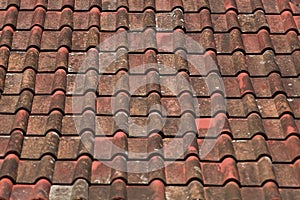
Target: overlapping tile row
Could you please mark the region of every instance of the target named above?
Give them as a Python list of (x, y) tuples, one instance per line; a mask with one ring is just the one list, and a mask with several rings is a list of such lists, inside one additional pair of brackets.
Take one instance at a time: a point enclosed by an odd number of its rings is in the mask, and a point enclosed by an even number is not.
[(258, 10), (263, 10), (267, 13), (274, 13), (278, 14), (285, 10), (289, 10), (296, 14), (300, 13), (299, 12), (299, 2), (296, 0), (286, 0), (282, 1), (278, 0), (274, 1), (268, 0), (233, 0), (227, 1), (223, 0), (219, 2), (211, 0), (199, 0), (190, 2), (188, 1), (183, 1), (179, 0), (171, 2), (167, 2), (160, 0), (155, 1), (153, 0), (144, 2), (140, 0), (139, 1), (127, 0), (120, 0), (112, 2), (108, 0), (91, 0), (82, 2), (80, 1), (76, 1), (56, 0), (48, 2), (41, 0), (36, 3), (30, 0), (18, 1), (12, 1), (4, 0), (1, 4), (1, 9), (5, 9), (8, 5), (14, 5), (18, 6), (22, 9), (29, 10), (34, 9), (37, 5), (45, 7), (49, 10), (60, 10), (65, 7), (69, 7), (77, 11), (86, 11), (93, 7), (98, 7), (105, 11), (114, 11), (121, 7), (123, 7), (133, 12), (138, 11), (142, 11), (148, 8), (153, 9), (157, 11), (169, 11), (176, 7), (184, 8), (185, 12), (196, 12), (200, 10), (205, 8), (210, 9), (211, 12), (216, 13), (223, 13), (229, 10), (236, 10), (242, 13), (252, 13)]
[[(300, 121), (300, 67), (299, 17), (300, 7), (296, 0), (241, 0), (219, 1), (209, 0), (187, 1), (122, 1), (92, 0), (88, 1), (58, 0), (54, 1), (38, 0), (5, 1), (0, 2), (0, 123), (0, 199), (206, 199), (292, 199), (297, 197), (300, 189), (299, 168), (300, 143), (299, 139)], [(200, 50), (193, 45), (200, 44)]]

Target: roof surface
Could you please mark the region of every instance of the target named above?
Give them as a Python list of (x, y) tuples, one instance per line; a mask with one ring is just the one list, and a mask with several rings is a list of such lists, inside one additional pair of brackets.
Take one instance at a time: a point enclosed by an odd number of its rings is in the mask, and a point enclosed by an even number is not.
[(24, 200), (31, 199), (166, 199), (170, 200), (197, 199), (213, 200), (218, 199), (278, 199), (289, 200), (298, 199), (300, 195), (300, 142), (299, 138), (300, 122), (300, 44), (299, 40), (300, 18), (299, 0), (194, 0), (187, 1), (175, 0), (117, 0), (113, 1), (105, 0), (0, 0), (0, 7), (0, 162), (0, 199)]

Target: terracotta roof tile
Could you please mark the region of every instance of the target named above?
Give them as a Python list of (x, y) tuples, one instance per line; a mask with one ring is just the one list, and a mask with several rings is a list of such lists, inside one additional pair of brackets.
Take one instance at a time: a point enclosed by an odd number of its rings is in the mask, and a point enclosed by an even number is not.
[[(237, 166), (235, 162), (232, 158), (226, 158), (220, 163), (202, 163), (201, 167), (203, 171), (204, 180), (204, 184), (213, 185), (221, 185), (225, 184), (228, 180), (232, 180), (239, 181), (239, 176)], [(213, 176), (211, 175), (216, 174), (217, 172), (218, 176)]]
[(280, 191), (280, 195), (281, 193), (282, 198), (287, 198), (285, 199), (292, 198), (293, 198), (298, 195), (297, 193), (299, 192), (296, 190), (285, 189), (281, 189)]
[(244, 0), (146, 1), (120, 0), (116, 1), (100, 0), (79, 1), (65, 0), (48, 1), (44, 0), (14, 0), (0, 2), (0, 132), (0, 184), (0, 199), (212, 199), (296, 199), (299, 186), (299, 137), (300, 123), (299, 76), (300, 72), (299, 47), (299, 2), (295, 0)]

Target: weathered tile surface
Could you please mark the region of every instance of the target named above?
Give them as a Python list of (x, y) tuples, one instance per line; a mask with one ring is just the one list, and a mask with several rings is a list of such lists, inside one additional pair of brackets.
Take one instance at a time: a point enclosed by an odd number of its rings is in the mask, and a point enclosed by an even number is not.
[(297, 199), (300, 194), (300, 142), (299, 138), (300, 124), (300, 0), (167, 0), (120, 0), (116, 1), (104, 0), (1, 0), (0, 8), (0, 200), (37, 199), (166, 199), (170, 200), (195, 199), (231, 199)]

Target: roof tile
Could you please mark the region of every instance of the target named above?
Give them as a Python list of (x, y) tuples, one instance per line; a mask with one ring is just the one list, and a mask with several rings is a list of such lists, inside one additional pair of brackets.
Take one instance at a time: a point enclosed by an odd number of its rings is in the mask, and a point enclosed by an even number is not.
[[(203, 163), (202, 162), (201, 167), (203, 171), (204, 180), (204, 184), (222, 185), (226, 182), (231, 179), (234, 180), (239, 181), (239, 175), (236, 163), (232, 158), (226, 158), (221, 162), (223, 163)], [(218, 176), (212, 176), (212, 174), (218, 174)]]
[(233, 145), (236, 153), (236, 158), (239, 160), (257, 160), (259, 157), (264, 156), (269, 156), (270, 154), (268, 150), (268, 147), (262, 136), (258, 135), (257, 135), (251, 140), (237, 140), (233, 141)]
[[(52, 11), (47, 11), (45, 19), (44, 26), (47, 29), (51, 29), (58, 30), (60, 25), (60, 20), (53, 20), (53, 18), (59, 19), (61, 18), (61, 14), (60, 12)], [(74, 15), (74, 19), (75, 17), (77, 15)]]
[(280, 194), (283, 199), (290, 199), (288, 198), (292, 199), (297, 196), (298, 196), (299, 192), (298, 190), (292, 189), (280, 189)]
[(269, 157), (261, 157), (263, 158), (259, 159), (257, 163), (239, 163), (237, 164), (239, 172), (241, 179), (241, 184), (250, 186), (251, 185), (260, 185), (264, 183), (265, 181), (270, 180), (275, 180), (275, 174), (272, 168), (272, 163)]
[(11, 197), (12, 195), (12, 199), (25, 198), (38, 198), (42, 199), (47, 198), (48, 195), (50, 190), (50, 183), (47, 181), (43, 179), (41, 180), (40, 180), (34, 185), (29, 185), (21, 184), (17, 186), (14, 186), (12, 192)]
[[(236, 144), (232, 142), (230, 137), (226, 134), (221, 134), (218, 139), (213, 139), (207, 140), (211, 142), (216, 142), (214, 146), (211, 150), (206, 156), (203, 156), (199, 157), (203, 160), (208, 161), (220, 161), (224, 158), (230, 156), (235, 157), (235, 153), (233, 147), (234, 144)], [(206, 145), (203, 143), (207, 141), (202, 140), (198, 140), (199, 148), (202, 152), (203, 151), (205, 146), (202, 147), (202, 145)]]
[(63, 161), (56, 161), (55, 164), (53, 178), (53, 182), (56, 183), (71, 183), (73, 179), (74, 180), (78, 178), (82, 178), (88, 180), (90, 176), (89, 173), (88, 167), (91, 166), (91, 161), (89, 157), (85, 156), (81, 156), (77, 161), (67, 161), (69, 162)]
[(245, 199), (249, 199), (262, 197), (279, 198), (280, 198), (280, 195), (278, 190), (276, 186), (273, 182), (268, 182), (261, 188), (243, 188), (241, 189), (241, 193)]
[(297, 177), (297, 173), (296, 162), (294, 165), (294, 166), (291, 164), (278, 164), (274, 165), (274, 172), (275, 172), (278, 184), (280, 187), (284, 186), (288, 186), (299, 187), (299, 181)]
[[(281, 141), (270, 141), (269, 140), (268, 145), (272, 154), (272, 157), (273, 161), (280, 162), (292, 162), (299, 154), (299, 145), (298, 147), (299, 140), (297, 137), (293, 136), (292, 136), (287, 139), (288, 140), (283, 142)], [(282, 151), (282, 149), (290, 149), (290, 151), (288, 152)]]
[(18, 9), (14, 6), (10, 6), (12, 7), (9, 7), (5, 16), (4, 25), (10, 25), (14, 27), (16, 27), (18, 15)]
[[(52, 180), (52, 176), (54, 163), (55, 159), (50, 156), (46, 155), (47, 156), (43, 156), (40, 161), (30, 161), (32, 160), (26, 161), (20, 161), (18, 169), (18, 173), (17, 182), (24, 183), (33, 183), (38, 179), (42, 177), (47, 179)], [(39, 167), (40, 170), (38, 171), (35, 170), (36, 167)]]
[[(232, 182), (227, 183), (224, 187), (206, 187), (205, 190), (205, 198), (211, 200), (215, 198), (215, 197), (219, 198), (223, 198), (227, 200), (232, 199), (238, 199), (238, 200), (242, 199), (240, 190), (237, 188), (239, 187), (236, 183), (231, 181)], [(243, 195), (243, 197), (246, 197), (246, 195)]]
[(13, 185), (10, 179), (6, 178), (2, 178), (4, 179), (1, 179), (0, 184), (1, 191), (0, 193), (0, 197), (5, 199), (9, 199), (10, 197), (11, 192)]
[(44, 31), (43, 34), (41, 44), (42, 42), (41, 48), (46, 50), (47, 48), (47, 50), (56, 49), (57, 47), (57, 38), (59, 37), (59, 33), (57, 32)]
[[(211, 0), (183, 1), (122, 1), (93, 0), (82, 2), (71, 0), (44, 1), (13, 0), (0, 2), (0, 36), (0, 122), (0, 143), (3, 147), (0, 151), (0, 198), (7, 199), (78, 199), (187, 199), (293, 199), (297, 194), (296, 190), (299, 186), (299, 151), (300, 107), (298, 99), (299, 89), (299, 39), (298, 35), (299, 21), (297, 16), (300, 12), (296, 1), (242, 0), (215, 1)], [(195, 49), (194, 42), (201, 44), (201, 49)]]
[(1, 168), (1, 172), (0, 175), (2, 179), (4, 176), (7, 177), (13, 181), (16, 181), (18, 174), (19, 158), (14, 154), (8, 154), (3, 160), (2, 158), (0, 164)]
[(46, 13), (45, 8), (39, 7), (38, 6), (35, 10), (34, 15), (32, 17), (32, 26), (36, 25), (43, 26), (44, 26), (46, 15)]
[(228, 30), (231, 31), (231, 29), (238, 28), (240, 27), (240, 25), (238, 17), (236, 12), (231, 10), (230, 9), (227, 13), (226, 11), (226, 22)]
[(68, 7), (67, 7), (63, 9), (61, 13), (60, 20), (60, 27), (58, 28), (64, 27), (68, 27), (73, 28), (73, 14), (72, 10)]
[[(98, 27), (100, 26), (100, 20), (101, 18), (102, 20), (102, 15), (100, 19), (100, 17), (101, 14), (100, 13), (99, 9), (95, 7), (93, 7), (90, 12), (89, 17), (88, 25), (89, 27), (93, 26)], [(85, 23), (84, 19), (82, 22)]]

